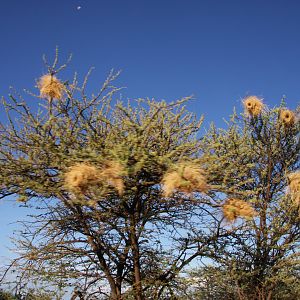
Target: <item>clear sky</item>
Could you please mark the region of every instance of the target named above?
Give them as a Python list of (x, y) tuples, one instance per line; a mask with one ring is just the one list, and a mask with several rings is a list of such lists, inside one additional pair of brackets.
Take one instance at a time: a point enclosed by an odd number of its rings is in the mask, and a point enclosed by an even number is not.
[[(45, 72), (41, 58), (44, 53), (49, 56), (53, 56), (55, 47), (59, 46), (61, 58), (65, 58), (72, 51), (73, 59), (68, 71), (60, 75), (63, 80), (70, 72), (78, 71), (82, 76), (92, 65), (96, 68), (91, 80), (91, 86), (101, 83), (111, 68), (123, 69), (119, 84), (128, 88), (122, 93), (128, 98), (147, 97), (170, 100), (193, 94), (196, 100), (188, 107), (198, 114), (204, 114), (206, 118), (205, 125), (214, 120), (222, 126), (222, 118), (228, 116), (234, 106), (241, 110), (240, 99), (249, 94), (255, 94), (264, 98), (266, 103), (271, 106), (279, 103), (281, 96), (286, 94), (289, 108), (295, 108), (300, 98), (300, 1), (294, 0), (225, 0), (56, 0), (47, 1), (35, 0), (1, 0), (0, 5), (0, 95), (7, 95), (12, 84), (16, 89), (33, 88), (37, 78)], [(12, 226), (7, 226), (7, 222), (22, 218), (25, 212), (10, 201), (0, 201), (0, 257), (8, 253), (5, 249), (8, 243), (6, 236), (10, 234)], [(3, 119), (3, 109), (0, 109), (0, 118)], [(36, 101), (28, 98), (29, 102)]]

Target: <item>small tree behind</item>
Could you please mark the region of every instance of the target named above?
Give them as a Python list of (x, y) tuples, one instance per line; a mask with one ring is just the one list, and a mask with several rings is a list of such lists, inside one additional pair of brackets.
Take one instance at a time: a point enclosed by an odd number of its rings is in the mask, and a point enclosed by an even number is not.
[[(223, 197), (227, 199), (240, 199), (252, 204), (256, 212), (256, 217), (246, 222), (241, 223), (237, 220), (233, 225), (231, 239), (224, 239), (216, 253), (216, 260), (219, 264), (219, 268), (215, 268), (216, 278), (225, 272), (229, 282), (233, 282), (231, 289), (237, 299), (294, 299), (299, 298), (299, 243), (300, 235), (299, 198), (300, 185), (299, 176), (300, 154), (299, 131), (299, 123), (297, 119), (297, 113), (286, 109), (283, 102), (280, 108), (267, 109), (257, 97), (251, 97), (246, 99), (244, 103), (246, 112), (240, 116), (234, 114), (231, 119), (226, 130), (218, 130), (213, 126), (203, 141), (202, 148), (204, 152), (203, 157), (211, 174), (211, 180), (216, 184)], [(239, 215), (241, 208), (231, 204), (223, 207), (225, 216), (235, 219)], [(294, 181), (291, 185), (291, 177)], [(260, 105), (256, 106), (258, 100)]]

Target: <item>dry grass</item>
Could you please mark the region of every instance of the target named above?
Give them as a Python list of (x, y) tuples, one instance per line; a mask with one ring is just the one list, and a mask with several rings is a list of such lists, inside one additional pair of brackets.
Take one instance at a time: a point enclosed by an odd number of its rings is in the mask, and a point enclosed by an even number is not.
[(39, 80), (37, 85), (40, 91), (40, 93), (41, 97), (50, 98), (61, 99), (63, 95), (64, 89), (64, 85), (54, 76), (48, 74), (43, 76), (39, 79)]
[(125, 171), (122, 165), (118, 162), (113, 161), (109, 161), (108, 163), (107, 161), (107, 166), (101, 170), (100, 174), (100, 178), (103, 178), (107, 183), (115, 188), (120, 196), (123, 195), (124, 191), (124, 182), (121, 176), (125, 174)]
[(99, 172), (97, 168), (93, 166), (82, 163), (79, 163), (69, 168), (68, 172), (65, 173), (65, 185), (69, 190), (76, 191), (85, 192), (88, 188), (91, 185), (96, 184), (99, 180)]
[(257, 116), (262, 112), (264, 105), (262, 101), (262, 100), (255, 96), (250, 96), (246, 98), (245, 98), (243, 102), (245, 110), (245, 111), (248, 115), (256, 117)]
[(174, 169), (169, 171), (164, 175), (162, 180), (163, 188), (163, 193), (165, 197), (169, 197), (176, 191), (187, 193), (198, 192), (207, 192), (208, 186), (204, 175), (204, 171), (196, 165), (191, 163), (181, 163), (176, 166), (175, 171)]
[(293, 199), (297, 205), (300, 205), (300, 171), (296, 171), (298, 172), (291, 173), (288, 175), (289, 183), (289, 189), (291, 193)]
[(223, 214), (226, 219), (231, 222), (233, 222), (239, 217), (245, 218), (248, 219), (252, 218), (255, 216), (255, 212), (252, 206), (250, 205), (246, 202), (242, 200), (236, 199), (230, 198), (232, 199), (227, 199), (222, 209), (223, 209)]
[(279, 118), (282, 123), (286, 126), (293, 126), (295, 122), (295, 115), (293, 111), (286, 109), (282, 109), (280, 112)]

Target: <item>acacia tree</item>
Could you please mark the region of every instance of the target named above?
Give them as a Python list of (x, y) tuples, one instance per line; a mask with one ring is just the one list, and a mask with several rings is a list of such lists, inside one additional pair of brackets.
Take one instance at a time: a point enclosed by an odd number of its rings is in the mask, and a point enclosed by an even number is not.
[[(78, 288), (72, 298), (89, 299), (102, 297), (116, 300), (133, 297), (137, 299), (160, 299), (174, 297), (172, 286), (175, 277), (196, 257), (213, 257), (216, 241), (231, 232), (221, 228), (221, 222), (215, 216), (218, 205), (211, 202), (209, 181), (201, 164), (198, 132), (202, 121), (186, 110), (184, 105), (188, 98), (169, 103), (142, 99), (126, 104), (112, 101), (119, 89), (112, 85), (118, 74), (111, 73), (97, 94), (89, 96), (86, 91), (89, 73), (80, 87), (76, 77), (71, 81), (61, 82), (56, 76), (65, 66), (57, 67), (57, 55), (53, 65), (46, 64), (49, 72), (36, 83), (41, 92), (36, 97), (41, 108), (32, 107), (18, 94), (9, 94), (9, 100), (2, 99), (8, 118), (8, 124), (1, 124), (0, 149), (0, 166), (1, 198), (16, 195), (19, 201), (38, 210), (31, 221), (24, 222), (20, 238), (16, 240), (19, 257), (11, 263), (11, 267), (19, 270), (26, 278), (52, 280), (61, 287), (72, 285)], [(35, 97), (31, 92), (27, 97)]]
[[(210, 174), (211, 182), (218, 186), (218, 191), (222, 192), (221, 196), (225, 198), (241, 199), (252, 204), (256, 212), (256, 217), (243, 223), (237, 222), (232, 226), (232, 233), (230, 239), (219, 240), (221, 243), (215, 257), (216, 266), (202, 269), (199, 273), (202, 277), (201, 283), (198, 287), (199, 294), (203, 295), (203, 299), (296, 299), (300, 298), (299, 289), (299, 252), (300, 230), (299, 204), (300, 180), (299, 167), (300, 163), (299, 122), (297, 115), (299, 108), (294, 112), (286, 109), (284, 100), (280, 107), (269, 109), (265, 107), (261, 100), (255, 97), (250, 97), (244, 101), (246, 110), (245, 114), (238, 115), (234, 113), (228, 123), (228, 129), (217, 129), (213, 125), (203, 140), (201, 147), (204, 151), (203, 156)], [(236, 211), (241, 208), (229, 205), (229, 215), (235, 218)], [(214, 274), (212, 281), (204, 283), (203, 279)], [(254, 103), (260, 104), (255, 107)], [(193, 272), (192, 277), (197, 275)]]

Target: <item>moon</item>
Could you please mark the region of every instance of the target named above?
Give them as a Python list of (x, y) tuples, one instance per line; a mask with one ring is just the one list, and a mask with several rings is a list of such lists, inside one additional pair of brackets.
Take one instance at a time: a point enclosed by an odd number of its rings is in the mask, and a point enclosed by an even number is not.
[(82, 7), (81, 6), (77, 6), (77, 10), (80, 10)]

